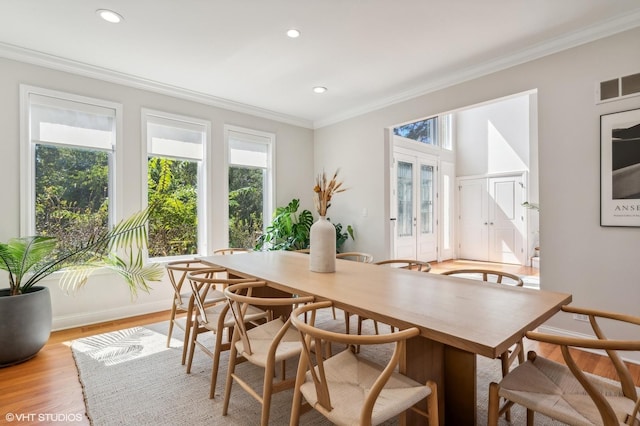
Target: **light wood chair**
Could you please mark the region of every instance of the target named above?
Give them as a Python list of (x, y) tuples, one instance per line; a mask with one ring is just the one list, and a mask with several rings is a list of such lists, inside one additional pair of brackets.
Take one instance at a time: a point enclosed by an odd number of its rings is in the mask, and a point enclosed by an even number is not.
[[(235, 321), (230, 353), (222, 416), (227, 416), (233, 381), (237, 382), (243, 389), (262, 404), (261, 421), (262, 426), (268, 426), (272, 394), (292, 388), (295, 382), (293, 378), (288, 380), (285, 375), (285, 360), (299, 356), (302, 350), (302, 344), (298, 332), (292, 328), (290, 318), (279, 317), (250, 329), (246, 325), (246, 315), (250, 306), (258, 306), (266, 309), (281, 308), (290, 309), (294, 306), (313, 301), (313, 296), (283, 297), (257, 297), (252, 294), (266, 287), (266, 282), (255, 282), (232, 285), (226, 288), (224, 292), (228, 299), (230, 308)], [(252, 387), (235, 372), (236, 364), (244, 360), (265, 369), (262, 395), (258, 394)], [(275, 368), (277, 363), (282, 363), (282, 372), (281, 379), (274, 384)]]
[[(640, 425), (640, 388), (635, 387), (632, 376), (617, 351), (640, 351), (640, 331), (633, 326), (640, 326), (640, 317), (579, 307), (563, 306), (562, 311), (570, 313), (588, 316), (595, 338), (568, 337), (527, 331), (526, 338), (559, 346), (566, 365), (549, 360), (530, 350), (527, 362), (518, 366), (502, 379), (501, 383), (491, 383), (489, 389), (488, 424), (492, 426), (497, 425), (499, 416), (514, 403), (527, 407), (527, 425), (534, 425), (534, 412), (538, 412), (552, 418), (571, 425)], [(584, 372), (577, 366), (574, 356), (577, 352), (570, 348), (605, 351), (614, 366), (619, 378), (617, 382)], [(604, 319), (602, 326), (617, 325), (616, 329), (624, 330), (630, 333), (632, 340), (612, 340), (607, 338), (601, 327), (600, 319)], [(500, 397), (508, 401), (500, 407)]]
[(409, 259), (390, 259), (386, 260), (375, 262), (376, 265), (386, 265), (392, 267), (396, 267), (404, 269), (414, 270), (422, 272), (428, 272), (432, 269), (430, 263), (424, 261)]
[[(386, 260), (375, 262), (376, 265), (381, 265), (389, 267), (393, 267), (421, 272), (428, 272), (431, 270), (431, 266), (429, 262), (412, 259), (390, 259)], [(367, 319), (359, 316), (358, 321), (358, 334), (361, 334), (363, 320)], [(373, 324), (377, 334), (378, 331), (377, 324)], [(392, 326), (390, 326), (392, 333), (396, 329)]]
[(304, 248), (306, 249), (299, 249), (294, 251), (297, 252), (301, 253), (308, 254), (310, 253), (310, 249), (308, 248)]
[[(206, 269), (195, 272), (191, 272), (187, 275), (194, 297), (196, 309), (196, 317), (192, 328), (189, 349), (189, 353), (186, 373), (190, 374), (196, 345), (213, 360), (209, 398), (214, 398), (221, 351), (230, 350), (231, 331), (235, 323), (233, 316), (229, 310), (226, 296), (218, 291), (234, 284), (250, 282), (255, 282), (255, 279), (232, 279), (216, 277), (217, 269)], [(245, 320), (255, 324), (261, 321), (266, 321), (269, 313), (250, 305), (245, 314)], [(213, 332), (215, 339), (215, 343), (212, 349), (208, 348), (205, 344), (197, 340), (199, 335), (207, 332)], [(217, 304), (208, 307), (204, 302), (211, 291), (215, 294), (222, 294), (222, 297)], [(223, 342), (223, 335), (226, 329), (227, 341)]]
[(248, 253), (252, 251), (252, 249), (244, 248), (223, 248), (215, 250), (214, 250), (213, 254), (216, 255), (228, 255), (237, 254)]
[[(166, 344), (169, 348), (174, 326), (182, 329), (184, 333), (183, 348), (181, 363), (185, 365), (191, 329), (194, 321), (194, 297), (190, 287), (184, 290), (182, 289), (188, 273), (206, 269), (210, 271), (209, 274), (220, 273), (226, 272), (225, 268), (213, 268), (196, 259), (169, 262), (166, 266), (167, 273), (174, 292), (172, 300), (172, 305), (170, 313), (168, 335)], [(225, 295), (220, 291), (215, 292), (210, 292), (204, 302), (207, 305), (216, 303)]]
[[(406, 340), (419, 334), (419, 330), (414, 327), (394, 333), (381, 335), (353, 335), (323, 330), (315, 326), (316, 310), (331, 307), (331, 301), (308, 304), (298, 308), (292, 313), (291, 320), (305, 342), (304, 349), (299, 362), (292, 406), (290, 425), (298, 425), (302, 409), (313, 408), (335, 424), (344, 425), (373, 425), (381, 423), (411, 409), (428, 417), (430, 425), (438, 425), (437, 387), (434, 382), (419, 383), (405, 376), (403, 362), (406, 345)], [(378, 365), (352, 351), (353, 347), (363, 345), (386, 345), (394, 344), (393, 354), (386, 365)], [(322, 356), (327, 352), (318, 348), (328, 348), (332, 343), (348, 345), (347, 349), (326, 359)], [(426, 405), (416, 406), (426, 399)], [(310, 318), (308, 322), (304, 319), (308, 313)], [(302, 396), (306, 401), (303, 408)]]
[[(366, 263), (373, 263), (373, 255), (368, 253), (360, 252), (344, 252), (342, 253), (337, 253), (336, 256), (337, 259), (342, 259)], [(344, 313), (345, 317), (345, 326), (348, 334), (350, 330), (350, 318), (351, 314), (345, 311)], [(332, 310), (333, 318), (336, 319), (336, 313), (335, 308), (336, 307), (332, 306)], [(378, 325), (376, 321), (374, 321), (374, 326), (377, 335), (378, 332)], [(357, 334), (360, 334), (361, 328), (360, 326)], [(360, 321), (361, 323), (360, 317), (357, 318), (360, 325)]]
[[(508, 272), (477, 268), (458, 269), (442, 272), (442, 275), (464, 275), (464, 278), (480, 280), (484, 282), (492, 282), (500, 284), (517, 286), (522, 287), (524, 283), (521, 277), (517, 275)], [(509, 372), (511, 367), (517, 358), (519, 364), (525, 363), (524, 342), (522, 337), (516, 344), (500, 355), (502, 375), (504, 378)], [(505, 417), (507, 421), (511, 420), (510, 412), (507, 408), (505, 411)]]
[(344, 252), (342, 253), (337, 253), (335, 258), (349, 260), (361, 262), (366, 263), (373, 263), (373, 257), (371, 254), (362, 252)]
[(469, 268), (465, 269), (458, 269), (445, 271), (440, 274), (445, 275), (465, 275), (464, 278), (477, 279), (487, 282), (493, 282), (503, 284), (518, 286), (522, 287), (524, 283), (521, 277), (517, 275), (503, 271), (499, 271), (487, 269), (476, 268)]

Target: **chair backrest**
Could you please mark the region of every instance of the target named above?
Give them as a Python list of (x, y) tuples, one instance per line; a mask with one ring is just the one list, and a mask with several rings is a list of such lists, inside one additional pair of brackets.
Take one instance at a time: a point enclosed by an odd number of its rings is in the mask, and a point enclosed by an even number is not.
[(362, 252), (346, 252), (342, 253), (337, 253), (336, 258), (349, 260), (361, 262), (366, 263), (373, 263), (373, 257), (371, 254)]
[(209, 273), (224, 272), (226, 269), (219, 267), (213, 267), (204, 263), (197, 259), (192, 259), (188, 260), (184, 260), (169, 262), (166, 266), (167, 272), (174, 291), (174, 299), (179, 301), (181, 297), (180, 294), (181, 290), (188, 273), (207, 269)]
[[(400, 373), (404, 375), (403, 366), (400, 362), (406, 349), (406, 340), (419, 334), (419, 330), (414, 327), (393, 333), (374, 335), (361, 335), (340, 333), (317, 328), (315, 324), (317, 310), (333, 306), (331, 301), (326, 301), (307, 304), (294, 310), (291, 316), (292, 323), (300, 332), (304, 344), (298, 372), (299, 377), (308, 370), (314, 383), (319, 404), (327, 411), (332, 411), (331, 395), (324, 367), (324, 357), (325, 351), (317, 348), (325, 348), (332, 343), (346, 344), (353, 348), (363, 345), (378, 345), (393, 344), (394, 348), (392, 356), (371, 387), (362, 409), (360, 418), (363, 424), (367, 424), (364, 419), (370, 419), (376, 400), (386, 383), (397, 368)], [(309, 368), (309, 365), (317, 365), (317, 368)], [(340, 397), (336, 394), (335, 399)]]
[[(314, 300), (313, 296), (271, 297), (258, 297), (254, 296), (254, 290), (266, 287), (266, 282), (262, 281), (254, 281), (231, 285), (223, 291), (228, 300), (235, 321), (234, 336), (234, 342), (237, 334), (242, 342), (244, 350), (247, 354), (252, 355), (251, 343), (247, 330), (245, 316), (250, 305), (261, 307), (267, 311), (275, 307), (282, 307), (291, 306), (312, 302)], [(282, 328), (273, 340), (273, 345), (277, 346), (289, 327), (290, 323), (289, 317)]]
[(207, 300), (207, 303), (213, 303), (217, 300), (214, 298), (206, 299), (211, 290), (216, 291), (216, 286), (220, 284), (221, 288), (219, 302), (226, 302), (227, 299), (222, 290), (230, 285), (248, 282), (254, 282), (254, 279), (237, 279), (221, 278), (215, 273), (220, 272), (219, 268), (210, 268), (189, 272), (187, 275), (193, 294), (196, 307), (199, 315), (204, 322), (208, 322), (204, 301)]
[(441, 275), (465, 275), (465, 278), (476, 279), (480, 278), (482, 281), (489, 282), (493, 282), (510, 285), (519, 286), (523, 286), (524, 282), (520, 276), (508, 272), (485, 269), (457, 269), (442, 272)]
[(431, 265), (427, 262), (418, 260), (408, 259), (389, 259), (384, 261), (375, 262), (376, 265), (387, 265), (392, 267), (396, 267), (404, 269), (414, 270), (422, 272), (429, 272), (431, 269)]
[(244, 248), (222, 248), (220, 249), (214, 250), (213, 254), (223, 255), (240, 254), (247, 253), (252, 251), (252, 249)]
[[(567, 305), (562, 307), (562, 311), (573, 314), (579, 314), (587, 316), (596, 338), (578, 338), (530, 331), (525, 334), (527, 338), (538, 341), (560, 346), (561, 352), (567, 367), (583, 387), (595, 404), (605, 425), (622, 424), (636, 425), (640, 423), (640, 401), (638, 389), (635, 385), (633, 377), (618, 351), (640, 351), (640, 334), (634, 326), (640, 326), (640, 317), (623, 314)], [(620, 388), (624, 396), (635, 403), (634, 408), (629, 411), (619, 412), (622, 406), (618, 403), (613, 406), (608, 401), (609, 396), (594, 381), (599, 377), (587, 375), (578, 365), (573, 356), (581, 351), (571, 352), (570, 348), (605, 351), (614, 366), (619, 379)], [(617, 329), (629, 329), (633, 338), (629, 340), (608, 339), (600, 326), (599, 319), (607, 320), (607, 326)], [(544, 400), (545, 394), (540, 392), (541, 404), (548, 403), (552, 398)], [(529, 352), (529, 359), (535, 359), (535, 352)], [(626, 415), (623, 423), (619, 420)]]
[(310, 249), (308, 248), (304, 248), (306, 249), (299, 249), (294, 251), (296, 252), (308, 254), (310, 253)]

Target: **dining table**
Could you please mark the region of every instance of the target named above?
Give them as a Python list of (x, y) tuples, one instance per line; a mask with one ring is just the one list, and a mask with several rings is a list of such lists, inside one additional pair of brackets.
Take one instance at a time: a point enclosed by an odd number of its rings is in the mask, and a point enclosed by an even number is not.
[[(230, 275), (266, 281), (268, 289), (289, 294), (312, 295), (317, 300), (331, 300), (336, 308), (399, 328), (418, 327), (420, 335), (407, 341), (405, 357), (406, 374), (419, 382), (433, 381), (437, 382), (440, 422), (444, 425), (476, 425), (476, 356), (497, 358), (523, 337), (525, 332), (537, 328), (573, 300), (570, 294), (521, 287), (480, 282), (476, 280), (337, 259), (335, 272), (321, 273), (309, 271), (309, 254), (286, 251), (263, 251), (237, 255), (218, 255), (201, 257), (203, 262), (225, 268)], [(425, 419), (409, 411), (406, 424), (422, 424)]]

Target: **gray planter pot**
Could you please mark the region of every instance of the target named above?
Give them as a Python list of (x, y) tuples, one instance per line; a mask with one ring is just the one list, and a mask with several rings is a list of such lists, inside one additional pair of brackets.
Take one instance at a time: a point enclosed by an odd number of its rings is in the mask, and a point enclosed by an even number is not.
[(50, 335), (52, 324), (52, 314), (50, 293), (48, 287), (33, 287), (30, 292), (16, 296), (10, 296), (8, 288), (0, 290), (0, 368), (23, 362), (35, 356), (46, 343)]

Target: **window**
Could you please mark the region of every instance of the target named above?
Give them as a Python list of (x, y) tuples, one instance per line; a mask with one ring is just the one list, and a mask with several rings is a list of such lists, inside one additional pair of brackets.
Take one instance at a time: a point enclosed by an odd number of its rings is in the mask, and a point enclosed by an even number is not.
[(452, 123), (451, 114), (445, 114), (445, 115), (428, 118), (396, 127), (393, 130), (393, 134), (422, 143), (439, 147), (448, 150), (452, 150)]
[(107, 230), (114, 219), (115, 150), (121, 112), (119, 104), (22, 85), (21, 92), (22, 149), (21, 156), (24, 171), (21, 184), (23, 197), (21, 207), (23, 211), (21, 229), (23, 235), (42, 235), (56, 237), (62, 249), (74, 247), (76, 241), (86, 241), (89, 235)]
[(205, 180), (205, 148), (210, 137), (210, 123), (206, 121), (143, 109), (143, 128), (146, 134), (147, 158), (147, 202), (155, 207), (151, 214), (149, 222), (149, 257), (155, 258), (193, 255), (206, 252), (205, 205), (204, 184)]
[(410, 139), (423, 143), (431, 145), (437, 145), (437, 117), (426, 119), (400, 126), (393, 129), (395, 135), (401, 136)]
[(228, 157), (228, 173), (229, 247), (246, 248), (254, 248), (257, 239), (265, 227), (265, 218), (271, 219), (273, 192), (273, 146), (276, 135), (228, 126), (225, 129)]

